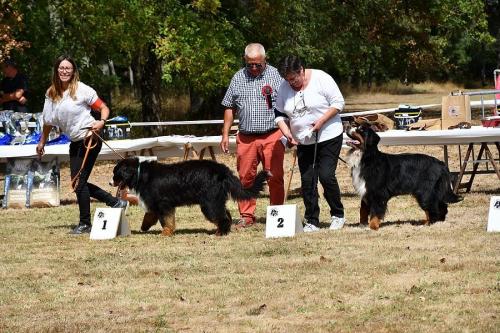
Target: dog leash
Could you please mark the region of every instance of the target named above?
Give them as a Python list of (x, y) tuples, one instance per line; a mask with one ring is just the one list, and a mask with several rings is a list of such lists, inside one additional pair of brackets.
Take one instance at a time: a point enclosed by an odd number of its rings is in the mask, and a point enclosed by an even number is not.
[[(97, 144), (97, 140), (95, 139), (95, 135), (99, 139), (109, 148), (117, 155), (123, 160), (125, 158), (109, 145), (106, 140), (103, 139), (97, 132), (97, 131), (92, 129), (92, 127), (84, 127), (87, 131), (85, 135), (84, 141), (84, 145), (86, 149), (85, 155), (80, 168), (76, 175), (71, 179), (71, 186), (73, 191), (75, 191), (79, 184), (80, 177), (87, 160), (88, 155), (91, 149), (95, 148)], [(89, 136), (89, 132), (91, 133)]]
[(313, 185), (311, 189), (312, 193), (312, 197), (314, 197), (319, 196), (317, 192), (317, 184), (318, 180), (316, 176), (316, 169), (315, 171), (317, 155), (318, 135), (318, 131), (315, 131), (315, 141), (314, 145), (313, 162), (312, 168), (313, 172), (313, 178), (312, 176)]

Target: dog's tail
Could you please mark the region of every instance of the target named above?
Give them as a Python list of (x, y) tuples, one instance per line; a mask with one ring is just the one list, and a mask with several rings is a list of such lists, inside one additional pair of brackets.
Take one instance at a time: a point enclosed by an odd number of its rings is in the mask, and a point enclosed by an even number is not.
[(240, 200), (247, 200), (251, 199), (256, 198), (263, 189), (267, 179), (270, 175), (267, 171), (263, 170), (258, 173), (252, 186), (247, 188), (243, 188), (238, 178), (234, 176), (228, 178), (229, 184), (229, 191), (233, 199)]
[(444, 165), (444, 171), (440, 180), (439, 185), (441, 188), (441, 192), (439, 193), (444, 193), (444, 197), (443, 200), (447, 203), (455, 203), (459, 202), (463, 200), (463, 197), (458, 195), (453, 192), (452, 179), (451, 175), (448, 168)]

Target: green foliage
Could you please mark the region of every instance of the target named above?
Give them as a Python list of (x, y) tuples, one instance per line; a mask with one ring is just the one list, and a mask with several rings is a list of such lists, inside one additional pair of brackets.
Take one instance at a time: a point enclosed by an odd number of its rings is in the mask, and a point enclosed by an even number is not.
[(330, 1), (315, 1), (309, 0), (294, 2), (280, 0), (271, 2), (255, 0), (241, 5), (235, 12), (239, 14), (246, 8), (247, 12), (244, 19), (250, 21), (243, 31), (247, 40), (259, 36), (276, 62), (283, 54), (292, 53), (302, 55), (311, 66), (324, 69), (337, 76), (339, 80), (346, 79), (351, 83), (377, 81), (382, 82), (394, 78), (418, 82), (426, 79), (451, 77), (473, 60), (468, 55), (474, 50), (488, 47), (494, 40), (488, 32), (483, 2), (472, 0), (453, 1), (449, 0), (437, 1), (398, 1), (390, 0)]
[(176, 6), (172, 13), (167, 17), (156, 41), (156, 53), (163, 61), (163, 80), (168, 84), (192, 89), (202, 95), (209, 95), (218, 89), (227, 86), (234, 71), (240, 64), (239, 55), (243, 47), (243, 38), (236, 28), (222, 16), (217, 14), (216, 9), (218, 1), (195, 1), (193, 6)]
[(24, 27), (22, 20), (22, 15), (18, 10), (18, 0), (14, 0), (8, 1), (4, 0), (0, 0), (0, 62), (11, 56), (11, 53), (15, 53), (15, 51), (21, 51), (30, 45), (25, 41), (18, 40), (18, 36)]
[[(32, 94), (29, 106), (35, 111), (40, 111), (45, 91), (50, 83), (52, 64), (55, 58), (64, 53), (70, 53), (79, 64), (83, 80), (94, 86), (101, 95), (109, 95), (111, 90), (120, 84), (119, 78), (103, 73), (110, 59), (119, 68), (133, 70), (137, 84), (145, 86), (161, 79), (148, 71), (147, 65), (152, 45), (154, 54), (161, 62), (164, 86), (190, 92), (194, 95), (213, 100), (229, 82), (232, 75), (241, 65), (241, 56), (245, 43), (260, 42), (266, 47), (269, 62), (276, 64), (282, 56), (292, 53), (302, 56), (310, 67), (321, 68), (332, 74), (338, 82), (346, 81), (354, 85), (380, 83), (395, 79), (404, 82), (417, 82), (430, 79), (444, 80), (448, 79), (465, 80), (477, 78), (499, 60), (500, 48), (492, 33), (498, 35), (498, 0), (426, 0), (420, 1), (398, 0), (361, 0), (357, 1), (305, 0), (301, 1), (233, 0), (35, 0), (1, 2), (2, 9), (0, 31), (8, 32), (8, 40), (2, 40), (1, 53), (16, 44), (14, 55), (30, 78)], [(150, 112), (143, 104), (143, 112)], [(148, 93), (148, 87), (141, 92)]]

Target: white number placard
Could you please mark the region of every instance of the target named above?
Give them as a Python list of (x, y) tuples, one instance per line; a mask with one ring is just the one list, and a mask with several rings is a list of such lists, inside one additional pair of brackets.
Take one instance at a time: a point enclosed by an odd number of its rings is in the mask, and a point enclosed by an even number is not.
[(489, 213), (487, 229), (488, 232), (500, 232), (500, 196), (493, 196), (490, 200)]
[(302, 232), (303, 229), (300, 217), (299, 217), (297, 205), (293, 204), (289, 205), (281, 205), (269, 206), (267, 207), (266, 224), (266, 238), (285, 237), (291, 237), (298, 233)]
[(126, 236), (130, 235), (130, 229), (125, 214), (125, 209), (119, 208), (97, 208), (95, 212), (90, 235), (90, 239), (94, 240), (98, 240), (113, 239), (118, 235), (122, 236)]

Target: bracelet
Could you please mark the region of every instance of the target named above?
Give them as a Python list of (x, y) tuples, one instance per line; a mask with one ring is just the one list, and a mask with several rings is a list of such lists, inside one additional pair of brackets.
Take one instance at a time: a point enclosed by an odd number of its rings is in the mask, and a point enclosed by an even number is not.
[(105, 123), (107, 122), (107, 119), (99, 119)]

